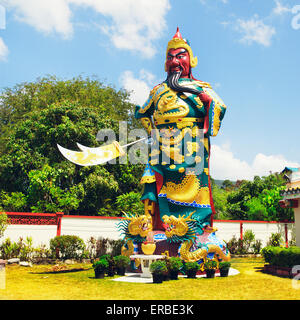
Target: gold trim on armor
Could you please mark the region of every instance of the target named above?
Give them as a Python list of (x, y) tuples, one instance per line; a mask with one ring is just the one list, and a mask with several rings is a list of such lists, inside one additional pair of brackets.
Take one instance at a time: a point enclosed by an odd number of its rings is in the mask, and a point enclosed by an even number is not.
[(171, 121), (167, 119), (155, 120), (155, 125), (167, 124), (174, 123), (191, 122), (195, 122), (200, 123), (204, 122), (204, 118), (199, 118), (187, 117), (183, 117), (185, 118), (181, 118), (175, 119)]
[(141, 184), (150, 183), (156, 182), (156, 180), (155, 175), (153, 176), (145, 176), (141, 178), (140, 182)]

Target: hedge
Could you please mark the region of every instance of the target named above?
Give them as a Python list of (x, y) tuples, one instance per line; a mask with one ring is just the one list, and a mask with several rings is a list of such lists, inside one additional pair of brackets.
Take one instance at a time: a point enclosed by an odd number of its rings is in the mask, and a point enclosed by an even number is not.
[(300, 265), (300, 247), (297, 247), (293, 246), (288, 248), (280, 247), (274, 247), (268, 246), (264, 248), (263, 248), (261, 252), (262, 255), (266, 263), (269, 263), (270, 265), (282, 267), (290, 267), (290, 268), (296, 265)]

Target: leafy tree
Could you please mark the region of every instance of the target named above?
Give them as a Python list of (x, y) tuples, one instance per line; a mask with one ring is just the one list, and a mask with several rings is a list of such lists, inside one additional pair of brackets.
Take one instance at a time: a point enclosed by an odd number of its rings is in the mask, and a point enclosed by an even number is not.
[(227, 197), (227, 210), (232, 219), (248, 220), (263, 220), (268, 221), (272, 220), (276, 221), (285, 220), (293, 220), (293, 214), (292, 209), (287, 209), (279, 207), (280, 191), (285, 188), (285, 182), (280, 174), (270, 174), (269, 176), (261, 178), (257, 176), (251, 181), (242, 181), (239, 187), (229, 193)]
[(224, 220), (229, 218), (227, 211), (227, 200), (228, 192), (222, 188), (218, 187), (215, 183), (212, 188), (212, 192), (214, 204), (215, 209), (216, 213), (215, 219), (224, 219)]
[[(95, 215), (100, 213), (105, 215), (116, 214), (117, 207), (114, 202), (119, 195), (135, 190), (140, 190), (139, 181), (144, 165), (114, 165), (108, 164), (91, 167), (81, 167), (73, 164), (65, 159), (58, 150), (57, 143), (69, 149), (77, 150), (76, 142), (92, 147), (100, 146), (96, 140), (97, 132), (101, 129), (113, 129), (118, 138), (118, 120), (128, 120), (129, 126), (133, 126), (134, 122), (132, 118), (133, 105), (129, 103), (127, 93), (104, 85), (99, 81), (80, 77), (69, 80), (59, 80), (54, 77), (46, 77), (35, 82), (20, 84), (11, 89), (5, 89), (0, 98), (0, 207), (13, 211), (62, 211), (73, 214)], [(106, 206), (110, 198), (111, 207)]]
[(141, 195), (138, 193), (131, 191), (133, 192), (126, 193), (119, 196), (118, 196), (116, 201), (117, 207), (120, 211), (123, 211), (127, 213), (140, 215), (144, 213), (144, 208), (142, 203), (140, 200)]

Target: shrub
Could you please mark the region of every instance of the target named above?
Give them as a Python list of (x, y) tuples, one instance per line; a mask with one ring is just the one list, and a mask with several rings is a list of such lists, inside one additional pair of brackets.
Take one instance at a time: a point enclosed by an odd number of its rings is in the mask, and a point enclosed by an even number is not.
[(217, 262), (213, 260), (209, 259), (204, 263), (204, 268), (205, 270), (209, 270), (216, 269), (217, 267)]
[(185, 265), (185, 269), (186, 271), (191, 270), (193, 270), (198, 271), (200, 268), (199, 264), (196, 262), (186, 262)]
[(282, 237), (280, 233), (272, 233), (267, 243), (267, 246), (271, 246), (275, 247), (276, 246), (280, 246), (282, 243)]
[(300, 248), (298, 247), (289, 247), (291, 248), (277, 247), (267, 246), (261, 250), (262, 255), (266, 263), (269, 263), (270, 265), (282, 267), (292, 267), (295, 265), (300, 265)]
[(50, 240), (50, 249), (53, 255), (57, 258), (64, 259), (62, 260), (69, 259), (81, 259), (85, 250), (85, 246), (84, 242), (80, 237), (72, 235), (64, 235), (60, 236), (57, 236), (54, 238)]
[(262, 241), (260, 240), (255, 240), (251, 247), (252, 247), (254, 255), (255, 254), (259, 254), (261, 250), (262, 246)]
[(103, 256), (101, 255), (107, 254), (108, 250), (108, 246), (109, 240), (108, 238), (99, 237), (96, 242), (96, 257)]
[(111, 240), (109, 241), (110, 249), (110, 254), (113, 256), (121, 255), (121, 249), (122, 247), (125, 243), (125, 241), (120, 239), (118, 240)]
[(109, 266), (109, 265), (108, 261), (104, 258), (102, 259), (101, 259), (93, 263), (93, 267), (95, 271), (102, 273), (104, 273), (108, 270)]
[(169, 265), (170, 271), (178, 271), (183, 267), (183, 263), (182, 260), (178, 257), (172, 257), (170, 258), (169, 259)]
[(116, 266), (118, 268), (122, 268), (126, 267), (125, 268), (129, 266), (130, 264), (130, 258), (126, 256), (122, 255), (118, 255), (120, 256), (116, 256), (113, 258)]
[(1, 258), (4, 259), (18, 258), (20, 253), (20, 248), (18, 244), (14, 242), (11, 241), (10, 238), (8, 238), (4, 240), (0, 247)]
[(231, 264), (229, 261), (223, 261), (219, 263), (219, 270), (228, 270), (230, 268)]
[(150, 266), (150, 272), (154, 274), (160, 274), (160, 275), (164, 274), (168, 271), (167, 266), (165, 261), (161, 260), (157, 260), (157, 261), (152, 262)]
[(249, 253), (251, 247), (253, 242), (255, 241), (255, 236), (252, 230), (247, 230), (244, 232), (243, 239), (243, 245), (245, 253)]
[(235, 236), (233, 236), (226, 244), (228, 249), (231, 254), (237, 254), (239, 247), (239, 243), (238, 238), (237, 240)]

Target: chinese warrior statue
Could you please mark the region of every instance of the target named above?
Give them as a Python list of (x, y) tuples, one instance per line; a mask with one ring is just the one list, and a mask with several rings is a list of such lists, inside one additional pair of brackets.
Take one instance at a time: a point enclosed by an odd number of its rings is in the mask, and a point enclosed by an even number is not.
[(145, 211), (143, 216), (126, 216), (119, 226), (125, 235), (126, 244), (123, 248), (123, 254), (130, 255), (137, 252), (141, 252), (142, 243), (149, 240), (155, 243), (155, 255), (166, 251), (173, 256), (179, 256), (185, 261), (195, 261), (203, 265), (207, 258), (218, 261), (230, 259), (230, 255), (224, 242), (218, 239), (215, 234), (216, 229), (212, 228), (212, 221), (214, 210), (209, 171), (210, 145), (210, 137), (217, 135), (227, 107), (214, 91), (209, 83), (195, 79), (192, 74), (192, 68), (196, 67), (197, 61), (187, 40), (183, 39), (177, 27), (177, 32), (168, 44), (166, 52), (165, 70), (167, 74), (166, 80), (152, 89), (148, 99), (143, 106), (136, 106), (135, 117), (140, 120), (152, 140), (151, 152), (141, 182), (144, 186), (143, 199)]

